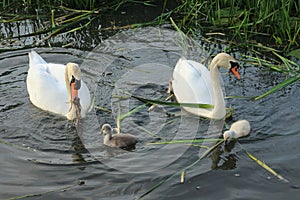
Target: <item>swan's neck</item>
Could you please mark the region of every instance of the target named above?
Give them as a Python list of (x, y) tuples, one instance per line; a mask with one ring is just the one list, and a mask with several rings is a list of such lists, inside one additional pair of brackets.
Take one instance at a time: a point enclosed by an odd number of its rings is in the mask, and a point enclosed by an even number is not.
[(110, 133), (111, 134), (107, 133), (106, 133), (103, 140), (103, 143), (107, 145), (110, 144), (111, 138), (112, 138), (112, 134)]
[(236, 138), (240, 137), (240, 133), (238, 133), (234, 131), (232, 131), (232, 136), (231, 134), (232, 138)]
[(76, 119), (76, 111), (75, 107), (72, 102), (71, 86), (70, 83), (71, 77), (69, 76), (71, 76), (69, 72), (70, 70), (67, 64), (65, 71), (65, 81), (66, 87), (68, 98), (69, 107), (69, 111), (66, 116), (68, 118), (66, 119), (73, 120), (75, 117)]
[(236, 132), (232, 130), (227, 131), (228, 133), (228, 138), (226, 139), (232, 140), (230, 139), (237, 138), (238, 138)]
[(67, 91), (68, 97), (69, 102), (71, 103), (72, 98), (71, 93), (70, 83), (71, 77), (69, 77), (69, 71), (68, 66), (66, 66), (65, 73), (65, 82)]
[(221, 87), (220, 78), (220, 74), (218, 66), (218, 62), (217, 62), (213, 60), (210, 66), (210, 76), (212, 81), (212, 85), (214, 98), (214, 107), (212, 111), (212, 118), (219, 119), (224, 117), (226, 113), (225, 104), (223, 93)]

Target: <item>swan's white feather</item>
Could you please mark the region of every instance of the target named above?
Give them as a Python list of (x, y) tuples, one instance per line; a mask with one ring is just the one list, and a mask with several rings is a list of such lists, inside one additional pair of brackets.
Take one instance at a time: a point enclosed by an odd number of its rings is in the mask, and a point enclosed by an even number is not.
[(234, 131), (235, 135), (234, 133), (234, 138), (237, 138), (247, 136), (250, 132), (251, 129), (250, 124), (247, 120), (240, 120), (236, 122), (231, 125), (230, 131)]

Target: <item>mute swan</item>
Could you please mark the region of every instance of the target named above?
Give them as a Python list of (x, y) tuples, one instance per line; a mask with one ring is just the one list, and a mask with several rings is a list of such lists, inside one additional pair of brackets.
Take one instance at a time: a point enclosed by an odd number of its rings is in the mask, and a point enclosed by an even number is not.
[[(27, 78), (27, 88), (29, 95), (30, 101), (37, 107), (43, 110), (62, 115), (67, 117), (68, 120), (72, 120), (79, 117), (76, 114), (76, 108), (81, 107), (80, 117), (84, 117), (86, 113), (89, 108), (91, 99), (89, 90), (86, 85), (81, 79), (81, 71), (78, 65), (74, 63), (67, 63), (67, 65), (59, 64), (48, 63), (39, 55), (34, 51), (29, 52), (29, 68)], [(78, 104), (80, 98), (80, 105), (74, 104), (75, 100)]]
[(101, 132), (105, 135), (104, 137), (103, 144), (111, 147), (128, 148), (134, 148), (136, 143), (137, 143), (137, 138), (134, 136), (130, 134), (112, 134), (112, 132), (115, 132), (112, 127), (108, 124), (104, 124), (102, 127)]
[(212, 119), (223, 119), (226, 113), (225, 107), (225, 103), (219, 77), (220, 77), (219, 67), (223, 67), (231, 71), (235, 75), (237, 79), (240, 79), (240, 76), (237, 70), (238, 68), (238, 64), (236, 60), (228, 54), (224, 53), (218, 53), (214, 58), (211, 63), (209, 67), (210, 71), (203, 65), (197, 62), (183, 58), (179, 59), (175, 67), (173, 72), (173, 76), (170, 82), (170, 86), (169, 90), (173, 92), (176, 98), (179, 103), (187, 103), (210, 104), (214, 106), (214, 108), (200, 108), (182, 107), (187, 111), (195, 115), (201, 116)]
[(246, 136), (249, 134), (251, 129), (250, 124), (247, 120), (239, 120), (231, 125), (230, 130), (226, 131), (223, 133), (223, 137), (225, 141), (229, 141), (233, 138), (238, 138)]

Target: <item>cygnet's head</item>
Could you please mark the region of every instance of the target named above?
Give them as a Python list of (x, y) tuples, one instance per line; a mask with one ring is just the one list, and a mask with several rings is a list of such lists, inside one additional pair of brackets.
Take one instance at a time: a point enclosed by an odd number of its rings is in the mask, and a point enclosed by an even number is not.
[(101, 133), (105, 134), (103, 135), (110, 134), (112, 133), (112, 127), (108, 124), (104, 124), (101, 129)]
[(234, 131), (230, 130), (226, 131), (223, 133), (223, 138), (225, 141), (229, 141), (234, 137), (235, 133)]

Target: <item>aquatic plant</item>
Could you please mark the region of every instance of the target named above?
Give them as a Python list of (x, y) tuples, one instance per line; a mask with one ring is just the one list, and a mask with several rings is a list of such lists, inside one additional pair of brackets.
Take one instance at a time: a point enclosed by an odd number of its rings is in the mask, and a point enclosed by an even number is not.
[(224, 1), (220, 0), (208, 1), (199, 1), (195, 0), (185, 1), (182, 0), (179, 6), (172, 10), (164, 13), (161, 17), (172, 17), (179, 27), (181, 29), (186, 33), (190, 33), (195, 34), (199, 33), (199, 29), (205, 33), (214, 33), (218, 35), (228, 36), (232, 39), (248, 40), (253, 39), (262, 39), (270, 43), (275, 43), (280, 46), (287, 49), (299, 45), (300, 37), (300, 2), (296, 0), (283, 1), (283, 0), (270, 2), (266, 0), (256, 1), (244, 0), (240, 1), (230, 0)]
[[(166, 0), (161, 3), (154, 0), (145, 1), (137, 0), (116, 0), (110, 1), (104, 0), (100, 1), (90, 0), (42, 0), (36, 1), (26, 0), (22, 1), (12, 0), (5, 0), (0, 3), (0, 12), (4, 15), (1, 20), (8, 18), (8, 21), (23, 18), (32, 17), (35, 15), (41, 16), (49, 14), (54, 17), (52, 21), (64, 16), (67, 12), (76, 11), (81, 13), (85, 11), (91, 14), (96, 12), (97, 14), (102, 15), (108, 12), (115, 11), (126, 6), (130, 6), (138, 4), (146, 6), (162, 6), (162, 13), (154, 20), (145, 23), (144, 25), (154, 25), (158, 24), (169, 23), (169, 18), (172, 17), (182, 31), (188, 34), (199, 36), (199, 33), (216, 36), (224, 36), (229, 40), (250, 40), (265, 41), (269, 43), (275, 43), (279, 48), (283, 48), (287, 50), (294, 48), (299, 45), (300, 37), (300, 2), (296, 0), (280, 1), (271, 2), (266, 0), (256, 1), (245, 0), (239, 1), (231, 0), (223, 1), (219, 0), (209, 1), (202, 1), (192, 0), (186, 1), (180, 0), (179, 3), (172, 3)], [(135, 27), (139, 25), (132, 25), (125, 28)], [(71, 19), (74, 22), (79, 19)]]

